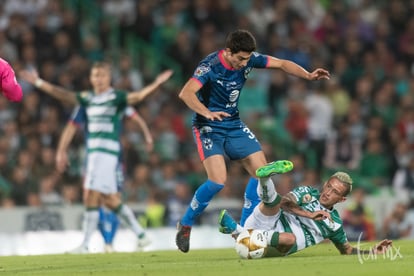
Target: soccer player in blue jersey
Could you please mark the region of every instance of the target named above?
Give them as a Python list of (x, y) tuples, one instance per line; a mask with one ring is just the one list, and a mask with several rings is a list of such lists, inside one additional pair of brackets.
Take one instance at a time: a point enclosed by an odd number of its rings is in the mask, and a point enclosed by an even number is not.
[[(281, 69), (287, 73), (308, 80), (329, 79), (330, 75), (328, 71), (319, 68), (310, 72), (293, 62), (254, 52), (256, 48), (256, 40), (248, 30), (236, 30), (228, 35), (224, 48), (209, 55), (200, 62), (193, 75), (186, 83), (179, 94), (180, 99), (191, 109), (195, 112), (193, 119), (193, 133), (199, 155), (207, 174), (208, 179), (196, 191), (188, 209), (177, 225), (176, 246), (183, 252), (188, 252), (190, 247), (190, 238), (191, 228), (196, 217), (200, 215), (207, 206), (212, 198), (223, 188), (227, 175), (225, 160), (225, 155), (231, 159), (240, 161), (251, 176), (256, 178), (255, 171), (267, 163), (265, 156), (257, 139), (247, 126), (241, 121), (238, 108), (238, 102), (244, 84), (249, 74), (253, 68)], [(269, 164), (269, 170), (272, 170), (272, 164)], [(269, 177), (266, 181), (272, 181)]]

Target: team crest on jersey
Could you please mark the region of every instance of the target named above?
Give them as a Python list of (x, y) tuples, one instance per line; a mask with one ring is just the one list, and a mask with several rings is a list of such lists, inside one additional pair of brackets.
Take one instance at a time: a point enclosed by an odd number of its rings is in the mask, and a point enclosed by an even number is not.
[(85, 99), (89, 99), (91, 96), (89, 92), (85, 91), (84, 91), (80, 93), (80, 97)]
[(246, 80), (247, 79), (250, 72), (251, 72), (252, 68), (253, 67), (247, 67), (244, 72), (244, 76)]
[(205, 65), (201, 65), (197, 67), (195, 73), (196, 77), (197, 75), (198, 77), (203, 75), (209, 72), (210, 71), (210, 67)]
[(207, 150), (211, 150), (213, 145), (213, 143), (211, 139), (209, 138), (205, 138), (207, 139), (203, 139), (203, 147)]
[(312, 200), (312, 196), (309, 194), (305, 194), (302, 199), (302, 203), (308, 203)]

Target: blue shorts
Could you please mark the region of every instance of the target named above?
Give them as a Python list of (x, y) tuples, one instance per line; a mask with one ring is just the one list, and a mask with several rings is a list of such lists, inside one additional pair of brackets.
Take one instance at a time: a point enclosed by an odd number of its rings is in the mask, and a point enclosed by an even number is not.
[(224, 128), (216, 126), (201, 125), (203, 126), (195, 125), (193, 127), (193, 135), (201, 161), (213, 155), (219, 155), (228, 156), (232, 160), (239, 160), (245, 158), (251, 154), (262, 150), (260, 144), (253, 133), (250, 130), (244, 123), (240, 122), (238, 126), (229, 127), (227, 126)]

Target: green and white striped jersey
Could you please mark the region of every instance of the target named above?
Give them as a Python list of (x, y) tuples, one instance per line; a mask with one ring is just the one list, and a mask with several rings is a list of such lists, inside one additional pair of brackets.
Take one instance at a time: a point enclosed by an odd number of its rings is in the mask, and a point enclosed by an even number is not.
[(321, 221), (317, 221), (307, 218), (294, 215), (284, 211), (281, 211), (280, 219), (278, 223), (278, 227), (282, 226), (285, 232), (289, 232), (295, 234), (296, 238), (296, 245), (290, 250), (288, 254), (291, 254), (305, 248), (319, 243), (326, 239), (330, 240), (336, 244), (342, 244), (348, 241), (342, 225), (343, 224), (338, 212), (334, 209), (329, 210), (322, 206), (319, 201), (320, 193), (317, 189), (307, 186), (300, 186), (289, 192), (294, 195), (296, 199), (296, 203), (305, 210), (312, 212), (323, 210), (330, 213), (332, 221), (328, 219)]
[(120, 136), (122, 128), (122, 119), (127, 103), (127, 97), (125, 91), (115, 90), (111, 88), (110, 90), (98, 95), (91, 91), (81, 92), (77, 94), (77, 98), (81, 106), (85, 107), (87, 119), (87, 152), (101, 152), (119, 156), (121, 151)]

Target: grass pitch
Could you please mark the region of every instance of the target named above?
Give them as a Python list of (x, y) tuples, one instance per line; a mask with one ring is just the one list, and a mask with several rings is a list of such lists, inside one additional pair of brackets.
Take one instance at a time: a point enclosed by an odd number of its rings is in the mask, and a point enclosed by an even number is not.
[[(186, 254), (176, 251), (159, 251), (139, 253), (121, 253), (105, 254), (71, 255), (66, 254), (60, 255), (24, 256), (0, 257), (0, 275), (128, 275), (161, 275), (165, 276), (174, 275), (184, 275), (188, 276), (195, 275), (282, 275), (286, 276), (301, 275), (327, 275), (331, 276), (348, 275), (373, 275), (377, 276), (402, 275), (413, 275), (414, 267), (414, 241), (395, 241), (393, 250), (387, 255), (370, 256), (366, 255), (341, 256), (332, 244), (321, 244), (287, 257), (279, 258), (268, 258), (253, 260), (241, 260), (233, 249), (201, 250), (193, 250)], [(363, 244), (360, 249), (368, 249), (370, 244)]]

